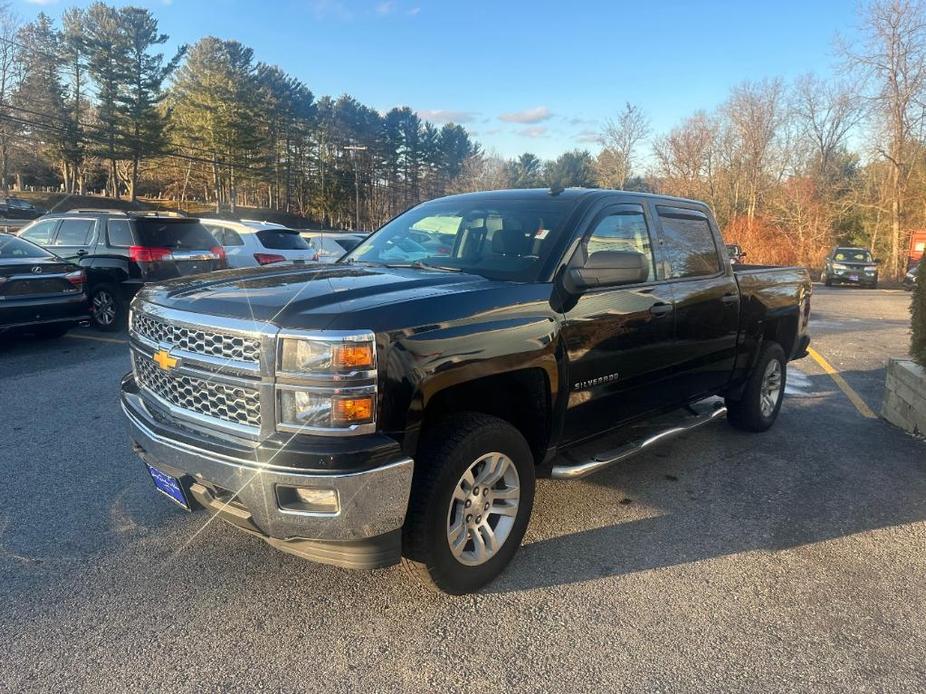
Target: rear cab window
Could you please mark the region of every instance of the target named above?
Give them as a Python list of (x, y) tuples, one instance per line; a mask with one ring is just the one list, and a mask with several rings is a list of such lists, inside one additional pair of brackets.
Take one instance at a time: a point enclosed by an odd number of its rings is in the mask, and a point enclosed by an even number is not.
[(169, 248), (173, 250), (209, 250), (218, 245), (211, 233), (198, 221), (183, 219), (179, 220), (148, 218), (134, 220), (139, 244), (146, 247), (156, 247)]
[(715, 275), (721, 272), (722, 268), (713, 233), (707, 218), (704, 214), (696, 210), (681, 208), (657, 206), (657, 211), (662, 231), (662, 247), (665, 269), (665, 278), (670, 279), (680, 279)]
[(308, 250), (309, 246), (305, 239), (297, 231), (284, 229), (263, 229), (256, 232), (256, 236), (260, 242), (265, 248), (275, 250)]

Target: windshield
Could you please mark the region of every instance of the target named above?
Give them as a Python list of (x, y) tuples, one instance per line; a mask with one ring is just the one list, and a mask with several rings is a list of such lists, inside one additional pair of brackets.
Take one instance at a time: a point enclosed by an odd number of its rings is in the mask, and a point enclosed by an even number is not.
[(848, 262), (871, 262), (871, 254), (867, 250), (851, 249), (837, 249), (834, 255), (834, 259), (837, 261)]
[(518, 281), (534, 281), (559, 241), (565, 221), (574, 204), (572, 200), (552, 197), (496, 200), (463, 197), (457, 200), (440, 200), (415, 207), (390, 222), (344, 257), (340, 262), (363, 262), (391, 266), (413, 265), (463, 271), (494, 279)]
[(39, 258), (50, 257), (53, 255), (40, 247), (30, 242), (11, 235), (4, 234), (0, 234), (0, 258), (4, 259), (15, 258)]
[(268, 249), (281, 250), (307, 250), (309, 247), (306, 241), (300, 235), (298, 231), (286, 229), (264, 229), (257, 232), (257, 236), (263, 246)]

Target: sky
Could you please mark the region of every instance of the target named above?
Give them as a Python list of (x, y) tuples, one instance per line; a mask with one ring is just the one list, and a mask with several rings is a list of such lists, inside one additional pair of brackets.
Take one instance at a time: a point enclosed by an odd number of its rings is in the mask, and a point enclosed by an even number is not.
[[(839, 69), (835, 43), (838, 35), (851, 42), (856, 35), (857, 5), (851, 0), (816, 0), (765, 2), (620, 2), (567, 2), (378, 0), (138, 0), (133, 3), (153, 10), (172, 47), (209, 35), (238, 40), (254, 49), (257, 60), (278, 65), (307, 84), (316, 96), (348, 94), (383, 113), (395, 106), (408, 106), (438, 125), (451, 120), (464, 125), (487, 150), (510, 158), (528, 150), (546, 159), (575, 148), (599, 149), (595, 139), (604, 122), (630, 102), (645, 111), (654, 134), (664, 133), (697, 110), (711, 110), (723, 102), (734, 84), (778, 76), (788, 81), (809, 72), (829, 77)], [(12, 0), (16, 10), (27, 22), (42, 10), (57, 19), (68, 6), (89, 4), (70, 0)]]

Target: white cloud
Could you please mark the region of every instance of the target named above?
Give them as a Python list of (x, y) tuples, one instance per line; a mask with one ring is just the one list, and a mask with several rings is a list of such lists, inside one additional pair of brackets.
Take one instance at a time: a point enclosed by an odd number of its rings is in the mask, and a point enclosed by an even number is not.
[(533, 126), (524, 128), (520, 131), (520, 135), (533, 139), (543, 138), (547, 136), (548, 129), (544, 126)]
[(547, 106), (538, 106), (526, 110), (515, 112), (504, 113), (499, 116), (500, 120), (507, 122), (523, 124), (535, 124), (549, 119), (553, 115)]
[(375, 10), (377, 14), (384, 15), (391, 14), (395, 9), (395, 2), (392, 0), (385, 0), (376, 5)]
[(36, 5), (45, 6), (56, 4), (60, 0), (26, 0), (27, 3)]
[(406, 13), (410, 16), (416, 16), (420, 13), (421, 9), (421, 8), (417, 6), (409, 9)]
[(455, 123), (459, 124), (473, 122), (479, 114), (476, 112), (455, 110), (433, 109), (416, 110), (417, 115), (423, 119), (430, 121), (437, 124)]
[(345, 4), (339, 0), (311, 0), (309, 3), (309, 8), (317, 21), (332, 18), (343, 21), (349, 21), (353, 19), (353, 12), (347, 8)]
[(577, 141), (584, 143), (599, 144), (601, 143), (601, 135), (598, 131), (587, 129), (579, 132), (576, 137)]

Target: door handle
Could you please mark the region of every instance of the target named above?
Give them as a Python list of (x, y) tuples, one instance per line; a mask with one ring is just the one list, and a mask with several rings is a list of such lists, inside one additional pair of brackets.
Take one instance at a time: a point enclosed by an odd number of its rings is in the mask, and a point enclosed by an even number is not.
[(661, 317), (667, 315), (673, 311), (673, 305), (661, 302), (660, 302), (653, 305), (650, 309), (651, 314), (657, 317)]
[(732, 293), (728, 293), (722, 296), (722, 302), (728, 304), (738, 302), (739, 298), (738, 294)]
[(88, 253), (88, 251), (84, 249), (80, 249), (76, 251), (76, 255), (79, 256), (86, 256)]

